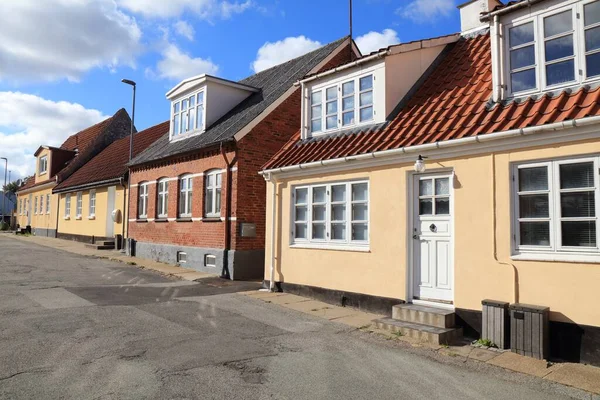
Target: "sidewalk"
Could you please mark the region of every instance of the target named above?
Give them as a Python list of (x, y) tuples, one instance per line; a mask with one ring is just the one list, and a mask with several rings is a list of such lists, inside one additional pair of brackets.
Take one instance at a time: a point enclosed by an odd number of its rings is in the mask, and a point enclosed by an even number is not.
[(169, 276), (188, 281), (196, 281), (205, 278), (218, 276), (215, 274), (211, 274), (200, 272), (195, 270), (135, 257), (131, 257), (116, 250), (98, 250), (87, 248), (84, 243), (53, 238), (32, 236), (15, 235), (14, 232), (10, 237), (22, 241), (34, 243), (43, 246), (57, 249), (85, 256), (107, 259), (113, 261), (124, 263), (144, 269), (152, 270), (163, 275)]
[(384, 336), (390, 340), (400, 340), (408, 343), (413, 346), (426, 347), (442, 355), (450, 357), (460, 357), (465, 361), (470, 360), (485, 363), (516, 372), (534, 376), (560, 384), (573, 387), (588, 392), (591, 400), (600, 400), (600, 368), (580, 364), (566, 363), (552, 363), (518, 355), (509, 351), (490, 350), (474, 347), (469, 344), (454, 346), (438, 346), (425, 343), (376, 328), (373, 321), (383, 316), (367, 313), (348, 308), (336, 306), (291, 294), (250, 291), (239, 294), (315, 316), (354, 327), (363, 331)]

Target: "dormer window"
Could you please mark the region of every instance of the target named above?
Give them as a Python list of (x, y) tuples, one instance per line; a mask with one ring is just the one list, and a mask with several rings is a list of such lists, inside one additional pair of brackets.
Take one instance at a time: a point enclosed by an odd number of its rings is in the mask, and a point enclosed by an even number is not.
[(195, 132), (196, 131), (204, 131), (204, 97), (205, 99), (204, 90), (174, 101), (172, 102), (172, 125), (171, 130), (173, 138)]
[(41, 175), (46, 173), (47, 172), (48, 164), (48, 160), (47, 156), (42, 156), (44, 157), (40, 157), (39, 162), (39, 169), (38, 174)]
[(509, 94), (515, 96), (526, 95), (539, 91), (559, 89), (579, 85), (600, 78), (600, 1), (570, 1), (569, 5), (558, 8), (546, 9), (528, 16), (516, 19), (506, 27), (507, 71), (507, 86)]

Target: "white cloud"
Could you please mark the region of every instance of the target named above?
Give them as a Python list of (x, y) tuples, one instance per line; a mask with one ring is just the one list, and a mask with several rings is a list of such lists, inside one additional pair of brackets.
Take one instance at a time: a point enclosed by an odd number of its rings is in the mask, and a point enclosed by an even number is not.
[(97, 67), (107, 67), (111, 70), (120, 65), (133, 65), (140, 44), (141, 32), (135, 20), (118, 10), (114, 0), (97, 0), (93, 1), (75, 0), (2, 0), (2, 10), (0, 16), (0, 79), (16, 82), (25, 81), (52, 81), (66, 78), (72, 81), (77, 81), (83, 73)]
[(179, 35), (191, 41), (195, 40), (194, 39), (195, 31), (192, 25), (191, 25), (185, 21), (181, 20), (177, 21), (174, 25), (175, 32)]
[(385, 29), (382, 33), (378, 32), (372, 31), (364, 35), (357, 37), (355, 41), (357, 45), (363, 54), (368, 54), (372, 52), (380, 49), (385, 48), (391, 45), (400, 43), (400, 40), (397, 34), (397, 32), (391, 29)]
[(445, 17), (450, 15), (455, 9), (455, 4), (454, 0), (414, 0), (406, 6), (398, 9), (397, 12), (400, 16), (410, 19), (418, 23), (423, 23), (435, 20), (439, 17)]
[(133, 12), (141, 14), (147, 17), (166, 18), (181, 16), (187, 10), (201, 18), (208, 19), (215, 17), (228, 18), (237, 13), (241, 13), (253, 6), (253, 0), (248, 0), (241, 2), (233, 2), (218, 0), (117, 0), (119, 4)]
[(255, 72), (259, 72), (269, 68), (305, 54), (322, 46), (320, 42), (311, 40), (302, 35), (297, 37), (288, 37), (282, 40), (275, 42), (267, 42), (258, 50), (256, 59), (252, 64), (252, 68)]
[(0, 155), (9, 159), (9, 168), (14, 179), (26, 177), (34, 172), (35, 160), (33, 154), (40, 145), (60, 146), (67, 137), (107, 118), (100, 111), (86, 108), (79, 104), (61, 101), (57, 102), (48, 100), (34, 95), (17, 92), (0, 92), (0, 151)]
[(179, 49), (176, 45), (171, 43), (167, 45), (161, 53), (162, 57), (158, 62), (155, 70), (149, 69), (146, 70), (146, 75), (151, 78), (156, 77), (163, 79), (175, 80), (179, 81), (194, 76), (206, 73), (207, 74), (216, 75), (220, 67), (213, 63), (210, 58), (206, 59), (193, 57)]

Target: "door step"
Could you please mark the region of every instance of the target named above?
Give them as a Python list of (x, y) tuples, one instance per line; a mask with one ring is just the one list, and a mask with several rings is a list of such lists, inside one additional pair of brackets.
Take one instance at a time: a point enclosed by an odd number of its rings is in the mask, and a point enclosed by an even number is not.
[(93, 244), (85, 244), (85, 247), (97, 250), (114, 250), (115, 248), (115, 242), (113, 241), (100, 241)]
[(403, 335), (438, 345), (446, 345), (462, 339), (463, 329), (455, 326), (456, 319), (454, 311), (432, 307), (410, 304), (401, 304), (393, 306), (392, 311), (392, 318), (383, 318), (375, 321), (378, 328), (400, 333)]

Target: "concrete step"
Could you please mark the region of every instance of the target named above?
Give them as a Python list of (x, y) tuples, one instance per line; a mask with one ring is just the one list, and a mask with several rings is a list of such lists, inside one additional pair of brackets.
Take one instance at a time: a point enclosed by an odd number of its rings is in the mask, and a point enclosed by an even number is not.
[(392, 307), (392, 318), (405, 322), (431, 326), (441, 328), (453, 328), (455, 325), (455, 315), (454, 311), (437, 308), (411, 304), (399, 304)]
[(398, 332), (405, 336), (438, 345), (448, 345), (460, 340), (462, 337), (462, 328), (444, 328), (401, 321), (391, 318), (383, 318), (375, 321), (377, 328), (387, 330), (393, 332)]
[(98, 250), (114, 250), (115, 248), (114, 242), (113, 244), (101, 245), (103, 244), (85, 244), (85, 247), (88, 248)]
[(109, 240), (105, 241), (96, 241), (95, 243), (96, 245), (109, 246), (114, 246), (115, 244), (115, 240)]

